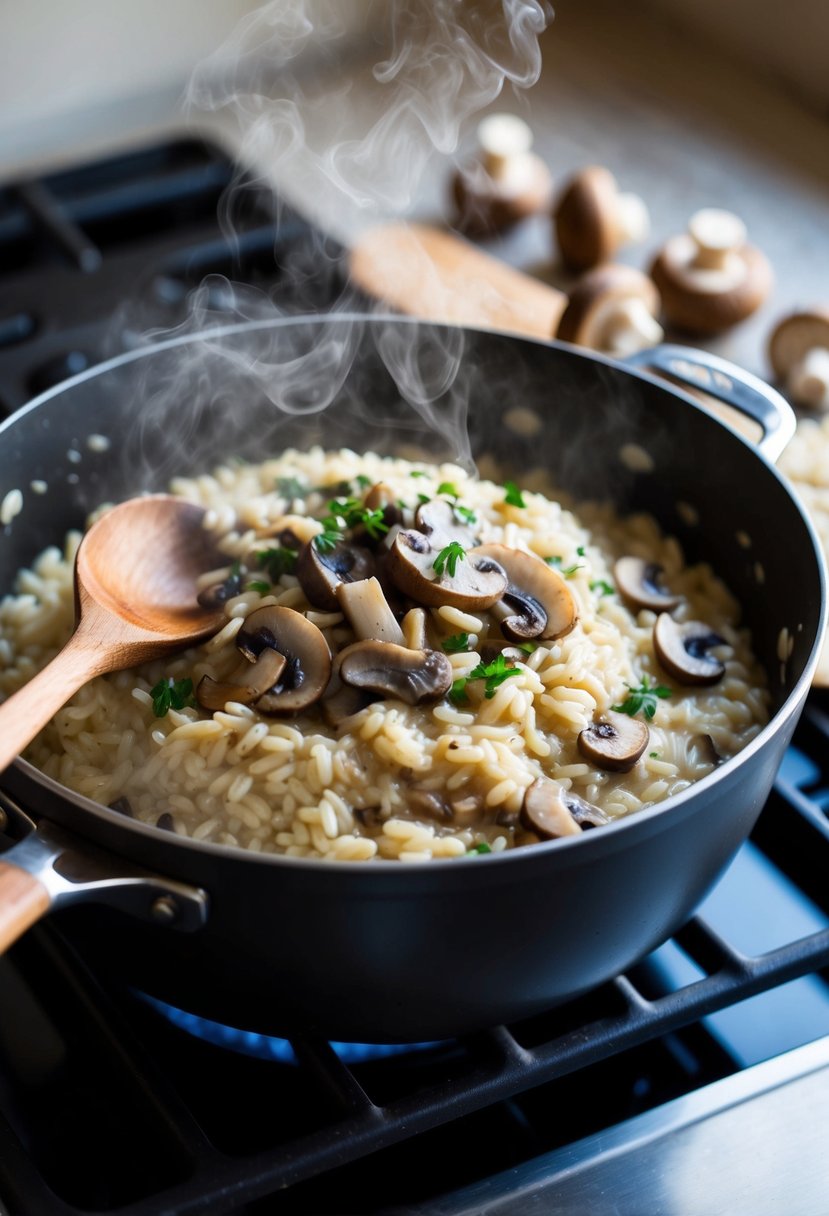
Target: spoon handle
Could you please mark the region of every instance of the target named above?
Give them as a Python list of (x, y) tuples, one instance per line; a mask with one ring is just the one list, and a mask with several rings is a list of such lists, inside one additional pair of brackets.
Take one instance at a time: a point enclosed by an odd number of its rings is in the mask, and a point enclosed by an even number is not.
[(78, 630), (52, 661), (0, 706), (0, 771), (4, 770), (80, 687), (94, 676), (107, 669), (106, 651), (86, 630)]

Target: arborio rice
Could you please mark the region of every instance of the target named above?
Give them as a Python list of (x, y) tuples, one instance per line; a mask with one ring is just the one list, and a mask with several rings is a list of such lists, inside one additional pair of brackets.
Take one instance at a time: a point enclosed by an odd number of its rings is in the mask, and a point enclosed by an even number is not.
[[(764, 676), (738, 623), (738, 605), (706, 564), (687, 568), (676, 540), (663, 538), (654, 520), (641, 514), (620, 521), (607, 506), (567, 507), (538, 473), (514, 487), (488, 468), (475, 480), (456, 467), (316, 449), (306, 453), (290, 451), (259, 466), (233, 464), (208, 476), (174, 482), (174, 492), (203, 505), (228, 564), (200, 581), (208, 597), (224, 589), (226, 625), (206, 644), (133, 670), (95, 679), (80, 691), (30, 746), (26, 758), (65, 786), (141, 820), (189, 837), (263, 852), (341, 860), (394, 859), (412, 862), (506, 849), (624, 816), (675, 795), (746, 745), (768, 720)], [(238, 671), (246, 618), (268, 604), (296, 610), (319, 630), (334, 656), (356, 638), (344, 614), (310, 604), (291, 561), (271, 560), (274, 551), (304, 544), (332, 525), (330, 499), (361, 501), (377, 482), (410, 532), (418, 502), (441, 500), (441, 511), (471, 528), (478, 543), (501, 545), (546, 559), (577, 619), (564, 635), (515, 645), (503, 636), (496, 609), (469, 611), (444, 603), (425, 607), (427, 647), (450, 672), (451, 692), (415, 705), (378, 693), (335, 726), (328, 723), (320, 701), (293, 716), (264, 716), (254, 705), (231, 701), (213, 712), (196, 703), (158, 715), (160, 690), (205, 689)], [(0, 604), (0, 691), (7, 696), (52, 658), (72, 630), (72, 562), (80, 537), (72, 533), (63, 552), (50, 547), (17, 580), (16, 593)], [(615, 561), (626, 554), (662, 566), (662, 584), (680, 599), (672, 618), (705, 623), (708, 661), (721, 660), (725, 673), (709, 687), (679, 684), (654, 657), (655, 611), (635, 607), (619, 593)], [(591, 758), (582, 733), (608, 721), (627, 722), (647, 740), (639, 757), (617, 772)], [(537, 821), (526, 813), (530, 797), (540, 791), (565, 807), (567, 825)], [(367, 540), (382, 555), (398, 529), (388, 532)], [(417, 621), (411, 616), (404, 626), (410, 646)]]

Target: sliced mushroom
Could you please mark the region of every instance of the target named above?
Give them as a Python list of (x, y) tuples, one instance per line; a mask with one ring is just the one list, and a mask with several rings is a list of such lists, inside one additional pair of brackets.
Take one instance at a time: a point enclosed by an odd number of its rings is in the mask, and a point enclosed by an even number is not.
[(616, 561), (614, 568), (614, 575), (619, 593), (636, 609), (649, 609), (655, 612), (671, 612), (683, 601), (681, 596), (671, 594), (661, 583), (663, 568), (657, 564), (638, 557), (626, 556)]
[(321, 552), (312, 539), (300, 551), (297, 562), (296, 573), (305, 595), (314, 606), (330, 611), (338, 611), (339, 605), (335, 592), (337, 587), (344, 583), (366, 579), (374, 573), (374, 558), (368, 549), (345, 542), (337, 543), (332, 550)]
[[(403, 517), (403, 512), (397, 501), (397, 497), (393, 489), (385, 483), (380, 482), (373, 485), (367, 492), (364, 498), (364, 506), (372, 511), (382, 510), (383, 516), (383, 522), (388, 529), (395, 525), (401, 524)], [(365, 529), (361, 528), (357, 530), (361, 536), (365, 533)], [(375, 542), (382, 537), (372, 538), (368, 537)]]
[(710, 734), (701, 734), (694, 737), (691, 744), (695, 746), (700, 757), (703, 761), (710, 764), (715, 768), (724, 763), (724, 757), (720, 755), (716, 749), (712, 738)]
[(399, 699), (410, 705), (417, 705), (436, 701), (446, 694), (452, 685), (454, 672), (451, 663), (442, 652), (427, 650), (410, 650), (405, 647), (386, 642), (362, 641), (345, 648), (339, 655), (339, 674), (343, 682), (355, 687)]
[(418, 816), (423, 816), (441, 823), (449, 823), (452, 817), (450, 807), (442, 795), (435, 791), (421, 789), (414, 787), (406, 792), (406, 801), (409, 811)]
[(293, 714), (314, 704), (323, 694), (331, 675), (331, 658), (328, 646), (321, 631), (299, 612), (280, 606), (266, 606), (256, 610), (247, 617), (237, 637), (237, 646), (246, 657), (257, 660), (265, 649), (269, 648), (284, 656), (286, 663), (279, 682), (255, 702), (256, 710), (266, 714)]
[(709, 654), (710, 649), (724, 644), (724, 639), (712, 631), (708, 625), (694, 621), (679, 624), (667, 613), (663, 613), (657, 618), (653, 635), (655, 654), (662, 667), (679, 683), (685, 685), (710, 685), (719, 681), (725, 673), (725, 666), (721, 661)]
[(571, 791), (565, 791), (564, 798), (567, 806), (576, 823), (585, 831), (610, 823), (612, 818), (602, 810)]
[(358, 582), (340, 583), (336, 590), (337, 605), (344, 612), (358, 639), (383, 641), (402, 646), (404, 642), (403, 632), (392, 611), (377, 578), (371, 577)]
[(219, 608), (229, 600), (240, 594), (242, 590), (242, 577), (238, 568), (233, 570), (223, 581), (211, 585), (203, 589), (197, 596), (197, 601), (200, 606), (210, 609)]
[(453, 540), (460, 542), (467, 549), (475, 546), (477, 538), (473, 528), (457, 520), (453, 505), (444, 499), (432, 499), (417, 508), (415, 519), (415, 528), (426, 535), (432, 547), (438, 550)]
[(520, 817), (523, 826), (534, 832), (542, 839), (552, 839), (580, 833), (581, 829), (575, 821), (565, 799), (572, 797), (557, 783), (542, 776), (532, 783), (525, 792)]
[(577, 620), (576, 604), (572, 592), (562, 574), (532, 554), (500, 544), (494, 543), (480, 546), (474, 551), (492, 560), (505, 570), (508, 578), (508, 586), (501, 600), (493, 610), (506, 637), (514, 641), (523, 641), (534, 638), (551, 639), (561, 637), (572, 630)]
[(319, 705), (323, 718), (329, 726), (337, 728), (347, 719), (360, 712), (377, 699), (376, 695), (365, 690), (344, 683), (340, 676), (340, 664), (342, 651), (336, 657), (333, 664), (330, 679)]
[(199, 682), (196, 692), (197, 699), (202, 707), (212, 711), (223, 710), (226, 703), (232, 701), (248, 705), (253, 703), (277, 684), (286, 665), (286, 655), (266, 646), (253, 663), (245, 661), (228, 681), (217, 681), (206, 675)]
[(648, 744), (650, 733), (646, 723), (622, 713), (608, 711), (579, 733), (577, 744), (582, 755), (602, 770), (626, 772), (633, 768), (644, 752)]
[(440, 576), (433, 567), (440, 550), (432, 547), (429, 540), (423, 533), (415, 531), (402, 531), (397, 534), (386, 559), (388, 574), (398, 589), (420, 604), (432, 606), (450, 605), (472, 611), (490, 607), (502, 597), (507, 587), (507, 574), (498, 564), (478, 549), (468, 550), (457, 562), (452, 575), (447, 567)]

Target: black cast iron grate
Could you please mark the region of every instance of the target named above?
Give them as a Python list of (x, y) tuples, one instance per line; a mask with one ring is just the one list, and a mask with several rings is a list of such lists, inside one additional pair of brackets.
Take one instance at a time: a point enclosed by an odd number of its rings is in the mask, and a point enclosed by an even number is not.
[[(527, 1023), (499, 1027), (426, 1050), (349, 1067), (326, 1042), (293, 1040), (297, 1063), (271, 1065), (189, 1039), (143, 1003), (87, 972), (59, 930), (45, 925), (15, 948), (10, 958), (47, 1010), (57, 1009), (58, 1036), (70, 1043), (54, 1084), (46, 1084), (40, 1100), (59, 1103), (51, 1116), (42, 1110), (37, 1138), (28, 1136), (24, 1098), (8, 1101), (15, 1065), (5, 1058), (0, 1069), (0, 1197), (11, 1213), (68, 1216), (96, 1210), (127, 1216), (215, 1216), (227, 1212), (382, 1212), (397, 1194), (374, 1195), (359, 1168), (382, 1171), (420, 1142), (434, 1156), (455, 1154), (460, 1127), (474, 1129), (484, 1174), (503, 1166), (491, 1138), (512, 1139), (506, 1159), (516, 1161), (593, 1127), (574, 1094), (602, 1092), (603, 1119), (611, 1121), (675, 1095), (677, 1088), (660, 1091), (671, 1059), (685, 1092), (739, 1067), (702, 1029), (701, 1018), (829, 966), (829, 927), (820, 928), (759, 955), (747, 955), (699, 916), (677, 933), (672, 945), (693, 961), (703, 977), (675, 990), (659, 990), (646, 963), (593, 994)], [(749, 847), (757, 849), (811, 901), (828, 927), (829, 798), (829, 717), (822, 702), (812, 698), (795, 738), (795, 763), (785, 765)], [(242, 1108), (260, 1109), (263, 1100), (273, 1113), (257, 1126)], [(91, 1110), (77, 1109), (71, 1094), (85, 1086)], [(567, 1127), (553, 1130), (554, 1114), (567, 1101)], [(449, 1179), (455, 1185), (468, 1181), (474, 1170), (462, 1169)], [(84, 1168), (62, 1159), (80, 1154)], [(107, 1154), (114, 1168), (96, 1166)], [(442, 1173), (428, 1185), (445, 1185)]]

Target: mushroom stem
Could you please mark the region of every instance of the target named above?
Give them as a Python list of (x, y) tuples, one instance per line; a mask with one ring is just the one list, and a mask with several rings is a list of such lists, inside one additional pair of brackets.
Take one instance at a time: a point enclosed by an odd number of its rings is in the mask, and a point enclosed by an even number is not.
[(696, 212), (688, 222), (688, 231), (695, 245), (694, 266), (701, 270), (725, 270), (728, 266), (732, 255), (745, 244), (747, 233), (743, 221), (732, 212), (714, 208), (706, 208)]
[(787, 389), (792, 398), (799, 403), (817, 409), (829, 409), (829, 348), (816, 347), (808, 350), (803, 357), (792, 366), (787, 377)]
[(644, 200), (634, 193), (625, 192), (619, 194), (616, 201), (617, 213), (617, 222), (620, 244), (637, 243), (644, 241), (648, 236), (650, 229), (650, 215)]
[(614, 355), (625, 356), (660, 343), (664, 336), (664, 330), (652, 315), (644, 301), (636, 296), (618, 300), (605, 316), (602, 331), (597, 337), (598, 349), (605, 350)]
[(340, 607), (348, 619), (357, 638), (361, 640), (378, 640), (402, 646), (404, 642), (403, 632), (389, 606), (379, 581), (374, 577), (350, 583), (340, 583), (334, 590)]
[(483, 166), (490, 177), (498, 181), (515, 177), (517, 172), (519, 178), (524, 179), (532, 172), (532, 163), (527, 156), (532, 145), (532, 133), (528, 125), (517, 116), (506, 114), (493, 114), (484, 119), (479, 125), (477, 132)]

